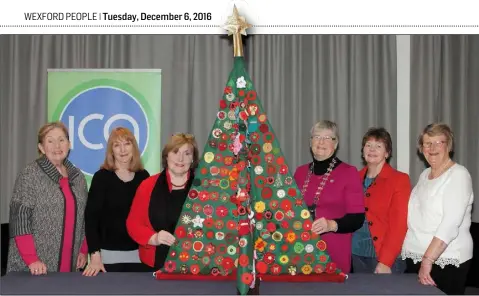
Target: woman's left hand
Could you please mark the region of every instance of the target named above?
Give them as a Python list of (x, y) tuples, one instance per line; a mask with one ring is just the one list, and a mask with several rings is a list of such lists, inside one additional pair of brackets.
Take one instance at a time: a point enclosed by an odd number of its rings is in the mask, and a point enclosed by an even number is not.
[(426, 285), (436, 286), (436, 284), (432, 278), (430, 274), (432, 269), (432, 263), (427, 261), (422, 261), (418, 276), (418, 279), (421, 284)]
[(312, 227), (312, 231), (317, 234), (321, 234), (328, 231), (327, 228), (328, 224), (327, 221), (328, 220), (323, 217), (318, 219), (317, 219), (313, 222)]
[(327, 232), (334, 231), (335, 220), (329, 220), (323, 217), (314, 221), (312, 225), (312, 232), (316, 233), (317, 234), (321, 234)]
[(77, 258), (77, 269), (81, 269), (84, 268), (87, 262), (87, 255), (82, 253), (79, 253), (78, 257)]

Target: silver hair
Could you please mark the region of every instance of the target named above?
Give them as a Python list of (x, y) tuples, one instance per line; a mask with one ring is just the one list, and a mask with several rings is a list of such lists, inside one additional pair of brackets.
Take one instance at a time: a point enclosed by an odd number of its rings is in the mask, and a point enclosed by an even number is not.
[(336, 138), (336, 143), (339, 143), (339, 129), (336, 123), (328, 120), (322, 120), (313, 125), (310, 132), (311, 134), (311, 136), (315, 134), (315, 132), (319, 132), (321, 130), (326, 130), (324, 129), (330, 130), (333, 132)]

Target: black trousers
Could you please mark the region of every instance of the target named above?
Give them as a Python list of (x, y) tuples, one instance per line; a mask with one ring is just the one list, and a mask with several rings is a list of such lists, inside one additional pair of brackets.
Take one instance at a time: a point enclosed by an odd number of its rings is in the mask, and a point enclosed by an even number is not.
[(141, 263), (118, 263), (114, 264), (104, 264), (104, 266), (107, 272), (153, 272), (157, 270), (157, 269), (151, 267), (145, 264)]
[(470, 230), (473, 240), (473, 256), (469, 273), (468, 277), (467, 286), (471, 286), (474, 287), (479, 288), (479, 223), (471, 223), (471, 227)]
[[(446, 265), (443, 270), (439, 265), (433, 264), (431, 272), (431, 276), (434, 281), (439, 289), (443, 292), (448, 295), (465, 295), (466, 282), (469, 269), (471, 264), (471, 259), (461, 264), (457, 267), (452, 265)], [(406, 263), (407, 267), (405, 273), (414, 273), (418, 274), (421, 265), (421, 261), (415, 264), (412, 259), (407, 258)]]

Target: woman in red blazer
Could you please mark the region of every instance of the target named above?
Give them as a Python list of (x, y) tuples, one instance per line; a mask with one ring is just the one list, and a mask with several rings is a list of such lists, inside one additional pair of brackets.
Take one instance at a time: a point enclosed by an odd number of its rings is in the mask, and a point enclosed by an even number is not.
[(362, 157), (367, 165), (360, 172), (363, 182), (366, 218), (362, 227), (353, 234), (353, 263), (353, 272), (396, 273), (402, 273), (405, 269), (405, 263), (400, 257), (400, 252), (407, 230), (407, 217), (408, 205), (411, 188), (409, 176), (392, 168), (388, 163), (392, 153), (392, 143), (390, 134), (383, 128), (370, 128), (363, 138), (362, 145)]
[(139, 256), (141, 261), (155, 270), (162, 268), (170, 247), (175, 242), (174, 231), (188, 193), (194, 179), (194, 170), (198, 163), (199, 155), (196, 141), (193, 135), (187, 134), (177, 134), (172, 136), (162, 151), (162, 163), (163, 171), (144, 180), (137, 189), (127, 220), (127, 230), (131, 238), (139, 244)]

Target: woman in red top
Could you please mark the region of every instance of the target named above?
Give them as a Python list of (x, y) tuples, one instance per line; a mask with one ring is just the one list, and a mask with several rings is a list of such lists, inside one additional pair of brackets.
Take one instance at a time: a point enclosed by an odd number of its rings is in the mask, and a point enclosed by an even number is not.
[(174, 134), (162, 150), (162, 163), (163, 171), (144, 180), (139, 187), (134, 198), (127, 221), (127, 229), (129, 234), (139, 245), (139, 256), (141, 261), (155, 270), (162, 268), (170, 247), (175, 241), (173, 234), (188, 193), (194, 179), (194, 170), (198, 164), (199, 154), (196, 141), (193, 135), (187, 134)]
[(408, 205), (411, 188), (409, 176), (396, 170), (389, 165), (388, 161), (392, 155), (392, 142), (390, 134), (383, 128), (370, 128), (364, 136), (362, 144), (363, 159), (367, 165), (360, 172), (363, 182), (364, 199), (366, 216), (363, 226), (353, 234), (352, 255), (353, 271), (357, 273), (402, 273), (405, 269), (405, 262), (399, 258), (400, 253), (407, 229), (407, 219)]

